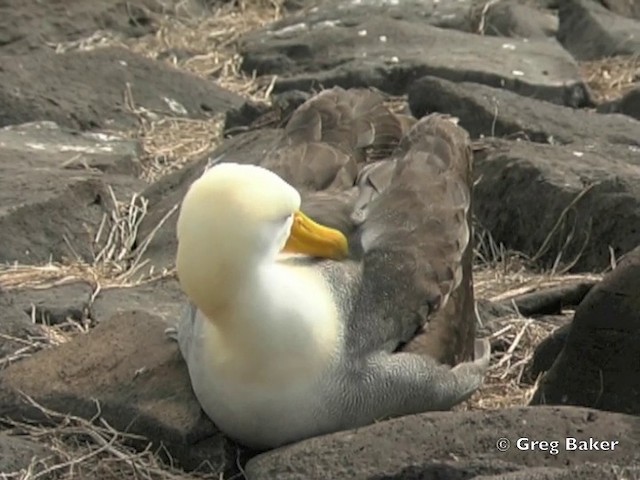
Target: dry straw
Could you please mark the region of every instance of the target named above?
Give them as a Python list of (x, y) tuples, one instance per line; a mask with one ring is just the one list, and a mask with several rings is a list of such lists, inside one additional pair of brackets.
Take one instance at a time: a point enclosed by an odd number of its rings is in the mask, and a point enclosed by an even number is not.
[(582, 74), (590, 88), (597, 103), (601, 102), (613, 100), (621, 96), (631, 89), (640, 85), (640, 56), (635, 55), (631, 56), (618, 56), (592, 61), (582, 62), (580, 66)]
[[(46, 408), (26, 395), (25, 400), (42, 413), (55, 427), (43, 427), (23, 422), (4, 420), (6, 432), (12, 435), (44, 445), (50, 450), (51, 454), (43, 457), (33, 458), (28, 466), (18, 471), (0, 473), (0, 479), (25, 480), (45, 480), (56, 479), (65, 480), (94, 478), (103, 480), (184, 480), (221, 479), (223, 475), (219, 472), (204, 474), (187, 474), (161, 460), (161, 453), (167, 454), (160, 448), (155, 448), (143, 437), (117, 431), (101, 417), (100, 406), (96, 401), (96, 415), (89, 420), (69, 415), (62, 415)], [(146, 444), (146, 448), (136, 449), (129, 445), (133, 442)]]

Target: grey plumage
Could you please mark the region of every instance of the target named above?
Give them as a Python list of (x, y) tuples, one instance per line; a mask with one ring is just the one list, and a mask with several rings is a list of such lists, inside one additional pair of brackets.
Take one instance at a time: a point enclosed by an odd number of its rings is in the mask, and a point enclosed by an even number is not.
[[(468, 398), (481, 384), (489, 362), (490, 350), (487, 341), (474, 340), (473, 293), (471, 278), (471, 150), (468, 135), (450, 117), (434, 114), (419, 120), (393, 113), (385, 106), (383, 95), (373, 90), (335, 88), (321, 92), (295, 111), (278, 142), (261, 163), (298, 189), (303, 196), (302, 209), (314, 220), (342, 231), (350, 239), (351, 259), (341, 262), (314, 259), (292, 260), (317, 265), (330, 283), (344, 319), (344, 351), (319, 382), (317, 396), (284, 419), (246, 418), (247, 430), (259, 431), (253, 446), (264, 447), (294, 441), (309, 436), (365, 425), (382, 418), (433, 410), (446, 410)], [(187, 359), (198, 313), (191, 305), (176, 330), (170, 330)], [(420, 352), (401, 351), (421, 329), (426, 339)]]

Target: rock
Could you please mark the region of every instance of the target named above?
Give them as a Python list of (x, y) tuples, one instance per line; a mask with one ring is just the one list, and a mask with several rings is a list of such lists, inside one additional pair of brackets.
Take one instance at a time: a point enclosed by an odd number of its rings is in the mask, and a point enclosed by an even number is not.
[(536, 315), (545, 315), (560, 314), (564, 308), (578, 305), (583, 299), (596, 282), (579, 282), (572, 284), (566, 284), (555, 287), (540, 290), (516, 296), (500, 302), (505, 306), (514, 305), (522, 316), (529, 317)]
[(28, 471), (33, 475), (38, 473), (43, 470), (42, 462), (47, 459), (55, 458), (54, 452), (41, 443), (37, 443), (27, 438), (22, 438), (15, 435), (10, 435), (4, 432), (0, 432), (0, 471), (5, 478), (28, 478), (28, 476), (20, 476)]
[(577, 309), (564, 348), (540, 383), (531, 404), (564, 404), (588, 406), (611, 411), (640, 414), (640, 246), (625, 255), (614, 270), (592, 289)]
[(248, 100), (239, 107), (229, 110), (226, 114), (224, 127), (225, 135), (235, 134), (239, 132), (245, 131), (260, 121), (261, 118), (269, 114), (272, 110), (268, 105)]
[(537, 467), (527, 468), (517, 471), (501, 475), (489, 476), (482, 476), (474, 477), (475, 480), (572, 480), (577, 478), (587, 480), (618, 480), (622, 478), (635, 479), (640, 477), (640, 468), (633, 466), (627, 466), (607, 464), (599, 464), (587, 463), (582, 465), (578, 465), (566, 468), (556, 467)]
[(142, 435), (157, 444), (162, 443), (181, 466), (188, 469), (196, 468), (203, 460), (209, 461), (214, 472), (222, 471), (225, 467), (224, 441), (213, 424), (202, 412), (192, 392), (186, 367), (176, 345), (163, 334), (166, 323), (158, 318), (143, 312), (126, 312), (99, 324), (87, 334), (79, 335), (71, 341), (55, 348), (41, 351), (11, 366), (0, 373), (0, 415), (21, 421), (26, 420), (47, 424), (47, 418), (39, 409), (26, 402), (19, 392), (23, 392), (45, 407), (58, 412), (90, 419), (97, 413), (96, 399), (100, 407), (101, 417), (118, 430)]
[[(269, 478), (292, 479), (348, 478), (353, 479), (412, 479), (427, 478), (458, 479), (503, 474), (533, 467), (570, 468), (579, 469), (587, 462), (599, 464), (634, 465), (640, 460), (637, 443), (640, 439), (640, 418), (621, 414), (601, 412), (578, 407), (523, 407), (489, 411), (441, 412), (409, 416), (379, 423), (367, 427), (314, 438), (260, 455), (250, 460), (245, 469), (248, 480)], [(567, 451), (565, 443), (567, 436), (587, 441), (591, 437), (599, 441), (618, 441), (612, 451)], [(557, 453), (530, 450), (529, 440), (559, 441)], [(495, 447), (500, 438), (506, 438), (512, 446), (502, 453)]]
[(273, 95), (273, 103), (279, 107), (285, 114), (284, 117), (288, 117), (299, 107), (305, 102), (311, 98), (311, 96), (308, 92), (304, 92), (299, 90), (292, 90)]
[(120, 318), (117, 316), (128, 311), (140, 310), (160, 318), (167, 323), (172, 323), (182, 314), (186, 299), (181, 290), (177, 280), (170, 278), (166, 278), (132, 287), (115, 287), (101, 290), (95, 299), (91, 307), (91, 317), (95, 322), (108, 321), (112, 318)]
[(134, 192), (140, 190), (145, 183), (132, 175), (139, 170), (138, 154), (140, 149), (137, 142), (115, 136), (100, 134), (81, 134), (61, 128), (48, 122), (42, 122), (0, 129), (0, 262), (38, 263), (52, 261), (60, 261), (65, 258), (92, 261), (101, 244), (95, 242), (96, 232), (105, 214), (110, 214), (114, 207), (109, 187), (113, 189), (116, 199), (128, 201)]
[[(474, 0), (457, 0), (453, 2), (437, 0), (404, 0), (400, 1), (378, 0), (358, 0), (347, 2), (340, 0), (331, 0), (319, 2), (312, 0), (294, 0), (300, 4), (306, 2), (305, 11), (295, 16), (288, 16), (274, 24), (274, 28), (285, 28), (296, 25), (300, 20), (313, 23), (366, 15), (379, 16), (434, 26), (440, 28), (451, 29), (468, 32), (476, 31), (470, 12), (474, 5)], [(295, 3), (293, 0), (284, 3)]]
[[(473, 81), (544, 99), (556, 103), (579, 107), (589, 103), (585, 85), (572, 58), (554, 39), (509, 39), (481, 36), (433, 26), (409, 9), (398, 18), (377, 12), (373, 7), (318, 9), (314, 14), (286, 19), (247, 35), (242, 40), (243, 70), (250, 73), (256, 71), (258, 75), (276, 75), (275, 92), (293, 89), (310, 90), (318, 85), (327, 88), (337, 85), (344, 87), (366, 86), (375, 87), (388, 93), (402, 95), (414, 80), (425, 75), (432, 75), (456, 81)], [(440, 2), (449, 6), (457, 2)]]
[(207, 118), (214, 114), (221, 113), (242, 103), (242, 98), (225, 90), (211, 82), (178, 70), (166, 64), (143, 57), (123, 48), (110, 47), (93, 50), (57, 54), (45, 51), (23, 56), (0, 56), (0, 103), (4, 107), (0, 116), (0, 126), (40, 120), (50, 120), (69, 127), (83, 129), (117, 129), (138, 127), (138, 119), (125, 103), (125, 93), (129, 87), (136, 109), (145, 109), (155, 114), (165, 114), (178, 117)]
[(592, 0), (567, 0), (560, 2), (559, 15), (559, 24), (557, 38), (574, 57), (579, 60), (594, 60), (619, 55), (636, 55), (640, 53), (640, 22), (622, 17), (611, 12)]
[(615, 13), (622, 16), (638, 19), (640, 20), (640, 0), (599, 0), (606, 8)]
[[(177, 245), (176, 232), (176, 225), (178, 210), (183, 198), (192, 182), (196, 180), (203, 172), (207, 164), (211, 159), (222, 158), (226, 161), (231, 161), (242, 163), (260, 164), (273, 143), (280, 134), (280, 130), (270, 129), (262, 129), (237, 135), (227, 140), (213, 152), (205, 155), (199, 160), (193, 162), (181, 169), (171, 173), (164, 177), (144, 191), (142, 195), (149, 201), (149, 211), (141, 223), (139, 231), (139, 239), (151, 238), (145, 256), (152, 266), (159, 270), (171, 267), (174, 263)], [(163, 219), (167, 219), (160, 228), (153, 232)]]
[[(631, 117), (637, 120), (640, 120), (640, 87), (636, 87), (628, 92), (620, 98), (613, 101), (602, 104), (598, 106), (598, 111), (602, 113), (620, 113)], [(640, 77), (640, 70), (639, 75)]]
[(493, 140), (487, 141), (485, 150), (475, 152), (474, 167), (476, 178), (474, 212), (478, 219), (492, 234), (496, 242), (526, 254), (534, 261), (546, 266), (571, 266), (574, 271), (600, 271), (610, 265), (611, 254), (619, 256), (638, 245), (640, 225), (640, 149), (597, 142), (587, 145), (552, 146), (522, 141)]
[(268, 106), (250, 101), (245, 102), (240, 108), (229, 111), (226, 116), (225, 121), (225, 135), (229, 136), (242, 132), (259, 128), (276, 128), (284, 127), (295, 110), (311, 97), (310, 93), (297, 90), (291, 90), (272, 95), (271, 99), (272, 105)]
[(505, 302), (501, 303), (491, 301), (480, 297), (476, 302), (476, 308), (479, 316), (483, 324), (490, 324), (492, 321), (514, 315), (516, 313), (512, 305)]
[(17, 305), (13, 296), (8, 292), (0, 289), (0, 367), (4, 367), (18, 359), (22, 356), (22, 351), (30, 352), (28, 339), (32, 338), (42, 336), (43, 332), (41, 326), (32, 322), (30, 317)]
[(430, 112), (448, 113), (459, 118), (459, 124), (470, 132), (472, 137), (477, 138), (481, 136), (520, 136), (534, 142), (546, 143), (597, 142), (602, 141), (627, 145), (640, 146), (640, 122), (625, 116), (615, 114), (605, 115), (560, 106), (530, 98), (525, 98), (508, 91), (471, 83), (456, 83), (433, 77), (424, 77), (415, 82), (409, 90), (409, 102), (413, 115), (421, 117)]
[(548, 10), (543, 10), (528, 4), (524, 4), (517, 1), (511, 0), (497, 2), (489, 5), (484, 16), (484, 20), (481, 26), (482, 32), (487, 35), (520, 38), (545, 38), (555, 36), (558, 26), (558, 16)]
[(93, 290), (92, 286), (82, 281), (74, 281), (67, 283), (46, 288), (38, 288), (18, 289), (13, 291), (14, 302), (18, 308), (39, 322), (48, 325), (56, 325), (64, 322), (69, 319), (81, 321), (87, 318)]
[(640, 86), (630, 91), (625, 94), (620, 101), (618, 108), (618, 112), (629, 116), (638, 120), (640, 120)]
[(562, 0), (517, 0), (522, 3), (533, 6), (537, 8), (549, 10), (557, 10), (559, 7), (559, 5)]
[(284, 9), (288, 12), (295, 12), (299, 10), (315, 8), (319, 4), (320, 0), (284, 0), (282, 5)]
[(375, 480), (417, 480), (430, 479), (434, 478), (440, 480), (454, 480), (488, 478), (494, 479), (518, 470), (518, 466), (512, 463), (500, 461), (501, 460), (494, 461), (472, 460), (468, 462), (458, 462), (451, 460), (444, 460), (437, 462), (430, 462), (420, 465), (410, 465), (403, 468), (396, 474), (383, 474), (366, 477), (359, 472), (354, 471), (353, 476), (348, 478), (365, 478)]
[(97, 132), (80, 132), (49, 121), (38, 121), (17, 125), (13, 125), (0, 129), (0, 149), (10, 152), (29, 152), (31, 156), (38, 156), (39, 152), (45, 151), (55, 155), (68, 154), (60, 166), (70, 171), (92, 170), (108, 174), (118, 174), (136, 176), (141, 173), (139, 157), (142, 153), (142, 149), (138, 141), (116, 135)]
[(94, 0), (89, 7), (83, 0), (74, 0), (62, 2), (42, 2), (38, 0), (5, 0), (0, 5), (0, 50), (6, 54), (20, 54), (35, 50), (50, 49), (59, 43), (76, 41), (95, 35), (98, 30), (108, 30), (123, 37), (136, 37), (156, 31), (156, 24), (149, 14), (151, 9), (158, 9), (159, 3), (153, 0)]
[(578, 305), (595, 283), (586, 281), (543, 289), (498, 300), (478, 299), (476, 303), (476, 312), (482, 326), (480, 337), (491, 336), (504, 325), (496, 325), (496, 320), (517, 317), (533, 317), (537, 320), (563, 324), (565, 320), (564, 310), (568, 307)]
[(451, 461), (424, 466), (411, 466), (403, 469), (399, 475), (388, 475), (368, 477), (372, 480), (422, 480), (434, 478), (441, 480), (464, 480), (468, 479), (479, 480), (572, 480), (576, 478), (587, 480), (618, 480), (622, 478), (637, 478), (632, 474), (640, 474), (640, 468), (617, 465), (588, 463), (569, 467), (525, 467), (498, 461), (475, 461), (461, 464)]
[(571, 328), (570, 320), (567, 324), (563, 325), (555, 330), (536, 347), (533, 358), (526, 368), (523, 374), (523, 380), (534, 384), (540, 374), (548, 371), (551, 367), (564, 347)]

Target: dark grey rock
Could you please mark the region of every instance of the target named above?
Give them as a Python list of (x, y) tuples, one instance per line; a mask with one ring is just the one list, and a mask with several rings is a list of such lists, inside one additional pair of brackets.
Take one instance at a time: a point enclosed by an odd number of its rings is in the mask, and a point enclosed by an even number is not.
[(530, 256), (532, 260), (546, 266), (571, 266), (576, 271), (601, 271), (610, 265), (611, 252), (618, 257), (636, 246), (640, 237), (640, 148), (599, 143), (553, 146), (521, 141), (494, 140), (486, 141), (484, 150), (476, 152), (474, 162), (475, 174), (478, 180), (474, 190), (475, 200), (474, 205), (475, 215), (492, 234), (495, 241)]
[(176, 344), (164, 335), (166, 324), (163, 320), (143, 312), (127, 312), (103, 322), (93, 329), (54, 349), (43, 350), (26, 359), (12, 365), (0, 373), (0, 415), (22, 421), (27, 420), (47, 425), (51, 421), (37, 408), (25, 400), (22, 394), (28, 395), (41, 405), (63, 414), (70, 414), (89, 419), (96, 414), (96, 399), (100, 404), (101, 417), (118, 430), (143, 435), (157, 445), (162, 443), (179, 465), (187, 469), (197, 468), (204, 461), (209, 461), (212, 472), (222, 472), (227, 466), (224, 440), (210, 420), (205, 416), (192, 392), (186, 367)]
[(28, 478), (26, 472), (30, 471), (32, 475), (38, 473), (44, 469), (44, 462), (52, 463), (55, 456), (54, 452), (41, 443), (37, 443), (32, 440), (3, 432), (0, 432), (0, 472), (7, 478)]
[(106, 321), (128, 311), (140, 310), (158, 317), (168, 323), (173, 323), (183, 312), (186, 299), (181, 290), (178, 281), (172, 278), (166, 278), (130, 287), (115, 287), (100, 290), (91, 307), (91, 318), (97, 322)]
[[(626, 92), (623, 96), (600, 103), (596, 108), (597, 113), (621, 113), (637, 120), (640, 120), (640, 84), (637, 85)], [(640, 79), (640, 67), (638, 67), (638, 71), (636, 76), (639, 81)]]
[(12, 292), (15, 305), (39, 323), (54, 325), (62, 323), (69, 319), (77, 321), (84, 321), (88, 316), (91, 299), (94, 288), (86, 282), (80, 281), (71, 282), (46, 288), (36, 288), (18, 289)]
[[(640, 437), (640, 418), (632, 416), (574, 407), (525, 407), (504, 409), (497, 411), (478, 411), (430, 413), (381, 422), (365, 428), (314, 438), (260, 455), (249, 461), (245, 470), (248, 479), (323, 479), (327, 478), (378, 479), (434, 478), (455, 479), (474, 478), (479, 475), (498, 475), (531, 467), (572, 468), (579, 471), (586, 462), (602, 464), (637, 465), (640, 457), (637, 447)], [(566, 451), (565, 437), (618, 441), (613, 451)], [(541, 451), (521, 450), (516, 446), (519, 439), (559, 441), (557, 454)], [(495, 447), (500, 438), (507, 438), (512, 445), (505, 453)]]
[(22, 54), (37, 50), (49, 50), (58, 43), (77, 41), (95, 34), (99, 30), (108, 30), (121, 37), (138, 37), (155, 31), (158, 27), (149, 14), (152, 10), (159, 11), (160, 3), (155, 0), (93, 0), (89, 8), (84, 0), (66, 0), (64, 4), (56, 2), (42, 2), (38, 0), (5, 0), (0, 5), (0, 49), (3, 53)]
[(569, 108), (530, 98), (524, 98), (512, 92), (471, 83), (456, 83), (433, 77), (424, 77), (413, 84), (409, 92), (409, 103), (413, 114), (418, 117), (433, 112), (447, 113), (459, 118), (459, 124), (469, 131), (472, 137), (490, 136), (503, 137), (507, 136), (525, 138), (530, 141), (544, 143), (599, 142), (636, 146), (640, 146), (640, 121), (618, 114), (603, 115), (588, 111)]
[(42, 328), (31, 320), (30, 316), (26, 313), (16, 304), (15, 299), (11, 293), (0, 289), (0, 367), (4, 367), (16, 360), (20, 359), (20, 351), (25, 350), (26, 354), (32, 352), (28, 346), (28, 340), (42, 336), (43, 332)]
[[(625, 94), (620, 101), (617, 110), (620, 113), (627, 115), (636, 119), (640, 121), (640, 86), (630, 91)], [(639, 76), (640, 78), (640, 71)]]
[(620, 465), (587, 463), (568, 467), (527, 467), (504, 462), (483, 460), (485, 461), (459, 462), (443, 462), (426, 466), (409, 466), (396, 475), (371, 476), (369, 480), (429, 480), (435, 478), (439, 480), (568, 480), (578, 479), (583, 480), (619, 480), (623, 478), (637, 480), (640, 476), (640, 468)]
[(522, 3), (533, 6), (537, 8), (545, 9), (550, 10), (558, 10), (559, 5), (562, 0), (517, 0)]
[(282, 5), (285, 10), (290, 13), (298, 11), (304, 9), (310, 9), (318, 6), (321, 0), (284, 0)]
[(606, 464), (596, 464), (588, 462), (582, 465), (576, 465), (568, 468), (554, 467), (538, 467), (524, 468), (520, 470), (504, 474), (473, 477), (477, 480), (572, 480), (576, 479), (585, 480), (619, 480), (623, 478), (637, 480), (640, 476), (640, 468), (636, 466), (617, 465), (605, 463)]
[[(337, 85), (344, 87), (366, 86), (375, 87), (392, 94), (403, 94), (413, 81), (425, 75), (432, 75), (456, 81), (471, 81), (503, 88), (556, 103), (578, 107), (590, 103), (585, 85), (571, 56), (553, 39), (508, 39), (475, 35), (433, 26), (417, 17), (407, 18), (411, 12), (397, 18), (390, 15), (372, 14), (369, 8), (354, 9), (337, 7), (318, 10), (314, 15), (293, 17), (248, 34), (242, 39), (243, 69), (247, 72), (256, 71), (258, 75), (277, 75), (275, 91), (295, 89), (306, 90), (321, 86), (327, 88)], [(456, 2), (440, 2), (444, 5)]]
[(225, 118), (224, 130), (226, 135), (233, 134), (246, 130), (262, 117), (268, 114), (271, 110), (268, 105), (248, 100), (240, 106), (230, 110), (226, 113)]
[(485, 299), (478, 299), (476, 305), (479, 316), (482, 323), (490, 324), (494, 320), (504, 318), (516, 314), (516, 312), (512, 305), (511, 305), (506, 302), (495, 302)]
[(55, 121), (61, 125), (84, 130), (130, 128), (138, 126), (138, 118), (125, 103), (125, 94), (128, 84), (136, 107), (158, 114), (194, 118), (206, 118), (240, 105), (242, 98), (219, 87), (215, 83), (178, 70), (162, 62), (154, 61), (123, 48), (108, 47), (89, 51), (77, 51), (60, 54), (45, 51), (23, 56), (0, 56), (0, 104), (4, 105), (0, 113), (0, 126), (43, 120)]
[(596, 282), (579, 282), (574, 284), (567, 284), (540, 290), (516, 296), (502, 302), (505, 306), (514, 305), (518, 312), (525, 317), (530, 317), (536, 315), (546, 315), (559, 314), (567, 307), (578, 305), (584, 298)]
[(273, 94), (271, 98), (271, 106), (250, 101), (245, 102), (240, 108), (229, 111), (225, 118), (225, 136), (231, 136), (240, 133), (259, 128), (279, 128), (284, 127), (291, 117), (295, 110), (312, 97), (310, 93), (297, 90), (291, 90)]
[(66, 153), (66, 158), (61, 158), (56, 162), (52, 160), (50, 164), (72, 171), (92, 170), (107, 174), (118, 174), (136, 176), (142, 172), (139, 157), (142, 153), (142, 149), (138, 141), (110, 134), (98, 132), (82, 132), (56, 124), (55, 122), (40, 120), (23, 124), (9, 126), (0, 129), (0, 149), (8, 153), (28, 152), (33, 156), (42, 155), (41, 151), (58, 157)]
[[(424, 480), (428, 479), (449, 480), (458, 480), (484, 478), (493, 478), (519, 471), (519, 465), (498, 460), (471, 460), (467, 462), (463, 462), (451, 460), (444, 460), (418, 465), (410, 465), (393, 474), (375, 474), (370, 477), (365, 477), (369, 480)], [(351, 478), (365, 478), (359, 476), (359, 472), (355, 472)]]
[(555, 36), (558, 26), (557, 14), (517, 0), (505, 0), (489, 5), (484, 16), (484, 20), (481, 26), (484, 34), (496, 36), (523, 38), (545, 38)]
[(546, 372), (550, 369), (564, 347), (571, 328), (571, 321), (555, 330), (537, 346), (532, 360), (527, 366), (523, 375), (523, 379), (531, 383), (535, 382), (539, 375)]
[[(620, 98), (598, 106), (598, 111), (602, 113), (620, 113), (631, 117), (637, 120), (640, 120), (640, 87), (636, 87), (628, 92)], [(639, 75), (640, 77), (640, 70)]]
[(117, 137), (91, 133), (81, 134), (60, 128), (48, 121), (0, 129), (0, 262), (17, 262), (29, 264), (79, 258), (92, 262), (102, 245), (94, 240), (104, 214), (110, 214), (114, 207), (110, 187), (117, 200), (129, 200), (132, 194), (141, 189), (145, 183), (133, 175), (139, 169), (138, 160), (139, 147), (137, 142)]
[[(531, 404), (563, 404), (588, 406), (604, 410), (640, 414), (640, 246), (625, 255), (612, 272), (593, 288), (577, 309), (563, 349), (540, 383)], [(612, 209), (608, 212), (618, 212)]]
[[(475, 5), (475, 0), (458, 0), (454, 2), (437, 0), (358, 0), (346, 2), (342, 0), (327, 0), (323, 1), (305, 0), (297, 0), (298, 4), (307, 3), (303, 7), (304, 11), (292, 16), (288, 16), (274, 24), (274, 28), (280, 29), (295, 25), (301, 21), (316, 23), (332, 19), (367, 15), (374, 16), (379, 16), (447, 29), (451, 29), (468, 32), (476, 31), (471, 12)], [(291, 1), (286, 3), (295, 3)]]
[(640, 0), (599, 0), (606, 8), (615, 13), (619, 15), (640, 20)]
[(622, 17), (611, 12), (598, 3), (592, 0), (565, 0), (560, 2), (559, 13), (559, 24), (557, 38), (574, 57), (579, 60), (594, 60), (619, 55), (634, 55), (640, 53), (640, 22)]

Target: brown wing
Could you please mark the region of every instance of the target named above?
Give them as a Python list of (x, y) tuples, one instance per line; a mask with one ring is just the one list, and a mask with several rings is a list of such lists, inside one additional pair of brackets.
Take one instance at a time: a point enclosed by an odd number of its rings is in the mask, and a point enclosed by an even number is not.
[(284, 130), (282, 136), (261, 164), (277, 173), (301, 191), (321, 191), (329, 188), (340, 189), (353, 187), (359, 167), (371, 156), (380, 155), (385, 149), (389, 151), (395, 148), (411, 123), (408, 117), (393, 114), (384, 104), (385, 97), (378, 91), (367, 89), (356, 89), (346, 90), (336, 87), (323, 91), (303, 104), (294, 112)]
[[(442, 362), (454, 364), (473, 355), (474, 326), (473, 311), (473, 294), (471, 288), (471, 153), (468, 135), (447, 116), (432, 115), (422, 119), (409, 131), (396, 150), (393, 173), (382, 175), (382, 190), (370, 201), (365, 203), (366, 214), (358, 233), (363, 251), (362, 283), (354, 315), (349, 324), (349, 344), (361, 352), (385, 348), (392, 350), (413, 337), (420, 327), (425, 327), (427, 341), (422, 350)], [(366, 176), (360, 180), (370, 183)]]

